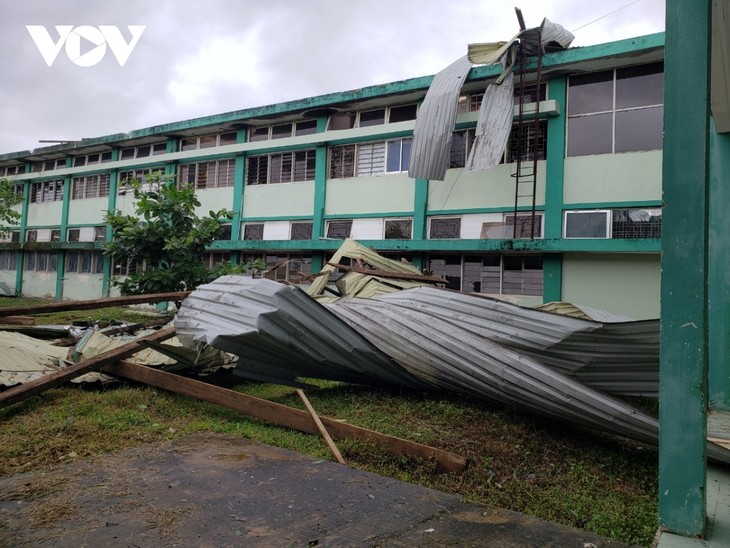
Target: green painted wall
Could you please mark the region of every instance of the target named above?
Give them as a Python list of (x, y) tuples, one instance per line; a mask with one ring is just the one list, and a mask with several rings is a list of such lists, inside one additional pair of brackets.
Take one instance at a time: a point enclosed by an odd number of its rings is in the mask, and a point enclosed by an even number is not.
[(659, 200), (662, 192), (662, 151), (657, 151), (570, 157), (565, 159), (564, 192), (563, 200), (565, 204), (591, 202)]
[[(514, 180), (511, 176), (514, 164), (502, 164), (485, 171), (467, 173), (462, 169), (452, 169), (448, 170), (444, 181), (429, 181), (428, 211), (455, 210), (485, 207), (501, 207), (510, 209), (514, 207)], [(536, 205), (543, 206), (545, 198), (545, 162), (538, 162), (538, 183), (536, 199)]]
[(713, 125), (710, 130), (710, 149), (711, 159), (709, 213), (708, 274), (708, 400), (711, 408), (726, 410), (730, 409), (730, 285), (727, 280), (730, 269), (730, 242), (728, 238), (730, 231), (730, 218), (727, 214), (727, 206), (730, 202), (730, 186), (727, 181), (730, 174), (730, 134), (717, 134)]
[(312, 216), (313, 212), (314, 196), (314, 182), (298, 182), (296, 183), (285, 183), (265, 185), (247, 185), (244, 190), (243, 199), (243, 217), (254, 217)]
[(393, 211), (411, 211), (414, 204), (414, 180), (410, 178), (405, 173), (362, 178), (342, 179), (331, 179), (327, 181), (327, 190), (325, 210), (325, 215), (336, 215), (366, 213), (375, 213)]
[(598, 308), (637, 319), (658, 318), (660, 313), (660, 258), (658, 254), (571, 254), (563, 254), (562, 269), (562, 300)]

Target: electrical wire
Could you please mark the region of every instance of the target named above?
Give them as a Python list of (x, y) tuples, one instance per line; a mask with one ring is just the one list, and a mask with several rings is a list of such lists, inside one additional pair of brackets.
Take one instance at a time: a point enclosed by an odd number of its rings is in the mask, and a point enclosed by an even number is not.
[(583, 25), (571, 31), (573, 33), (586, 27), (609, 16), (614, 14), (641, 1), (642, 0), (633, 0), (633, 1), (606, 14)]

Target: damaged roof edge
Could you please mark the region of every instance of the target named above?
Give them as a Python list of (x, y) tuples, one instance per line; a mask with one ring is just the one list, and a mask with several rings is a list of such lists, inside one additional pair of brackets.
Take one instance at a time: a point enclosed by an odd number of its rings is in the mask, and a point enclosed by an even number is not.
[[(29, 150), (0, 154), (0, 161), (19, 159), (34, 154), (42, 154), (71, 151), (97, 145), (155, 135), (163, 136), (169, 133), (186, 129), (202, 128), (213, 125), (291, 112), (332, 105), (341, 102), (346, 102), (428, 88), (434, 76), (422, 76), (414, 78), (352, 90), (321, 95), (308, 98), (239, 110), (181, 121), (157, 125), (124, 133), (119, 133), (84, 139), (71, 145), (57, 145)], [(612, 58), (660, 49), (664, 48), (665, 36), (663, 32), (590, 46), (571, 48), (560, 52), (545, 54), (543, 58), (543, 70), (553, 69), (571, 64), (603, 58)], [(500, 67), (488, 66), (472, 67), (467, 77), (467, 81), (496, 76), (500, 73)], [(528, 62), (528, 70), (533, 66)]]

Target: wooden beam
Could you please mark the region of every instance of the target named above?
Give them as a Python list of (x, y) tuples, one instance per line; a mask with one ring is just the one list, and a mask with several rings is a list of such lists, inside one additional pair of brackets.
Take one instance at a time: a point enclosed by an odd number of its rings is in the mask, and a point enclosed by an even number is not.
[(310, 414), (316, 425), (320, 433), (338, 462), (341, 464), (346, 464), (340, 452), (322, 422), (319, 416), (304, 393), (302, 389), (296, 389), (296, 392), (304, 404), (307, 410)]
[(181, 301), (191, 293), (190, 291), (182, 291), (180, 292), (172, 292), (142, 295), (136, 295), (120, 297), (116, 297), (79, 301), (62, 301), (38, 305), (15, 307), (0, 308), (0, 317), (19, 315), (33, 315), (72, 310), (84, 310), (104, 308), (114, 306), (121, 306), (135, 304), (164, 302), (167, 301)]
[(35, 319), (31, 316), (8, 316), (3, 318), (1, 323), (4, 324), (20, 325), (27, 326), (31, 326), (35, 325)]
[[(104, 367), (103, 372), (151, 385), (229, 408), (272, 423), (316, 435), (318, 431), (310, 416), (307, 412), (198, 381), (126, 361), (120, 361)], [(371, 443), (394, 455), (406, 454), (426, 459), (434, 458), (439, 469), (448, 472), (459, 474), (463, 473), (467, 465), (467, 460), (461, 456), (435, 448), (333, 420), (325, 417), (319, 419), (335, 439), (355, 439)]]
[(149, 320), (144, 322), (131, 324), (120, 326), (112, 326), (103, 329), (99, 332), (109, 337), (120, 333), (130, 333), (142, 329), (167, 324), (171, 319), (167, 317), (166, 317)]
[(447, 284), (448, 280), (440, 277), (386, 271), (374, 269), (360, 268), (330, 262), (326, 264), (348, 272), (354, 272), (384, 278), (431, 283)]
[(103, 353), (58, 371), (33, 380), (24, 384), (10, 388), (0, 393), (0, 408), (22, 401), (49, 389), (62, 384), (88, 372), (97, 371), (109, 364), (131, 356), (143, 349), (140, 340), (163, 341), (175, 335), (175, 327), (167, 327), (147, 336), (128, 343), (122, 346)]

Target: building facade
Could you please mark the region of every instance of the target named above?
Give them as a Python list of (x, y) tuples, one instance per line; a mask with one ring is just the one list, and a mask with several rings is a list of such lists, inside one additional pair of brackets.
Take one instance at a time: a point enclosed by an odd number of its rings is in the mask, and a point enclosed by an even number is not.
[[(135, 267), (121, 258), (104, 257), (102, 249), (111, 236), (103, 216), (110, 209), (132, 214), (134, 205), (127, 181), (157, 171), (176, 176), (179, 184), (194, 184), (203, 212), (225, 208), (235, 212), (230, 227), (201, 260), (243, 262), (264, 257), (271, 277), (300, 283), (323, 266), (345, 237), (353, 238), (385, 255), (409, 260), (430, 274), (447, 277), (450, 288), (500, 295), (528, 305), (563, 299), (640, 319), (659, 316), (662, 197), (663, 33), (543, 55), (541, 87), (533, 86), (529, 101), (539, 101), (540, 125), (530, 126), (530, 138), (519, 139), (514, 130), (501, 164), (483, 172), (464, 171), (485, 86), (500, 74), (497, 66), (473, 66), (462, 90), (447, 173), (443, 182), (411, 178), (407, 174), (415, 119), (432, 77), (424, 77), (185, 121), (66, 144), (0, 155), (0, 176), (12, 180), (23, 195), (21, 222), (0, 245), (0, 286), (6, 293), (72, 299), (99, 298), (115, 291), (111, 280)], [(515, 205), (515, 160), (531, 160), (537, 155), (535, 209)]]

